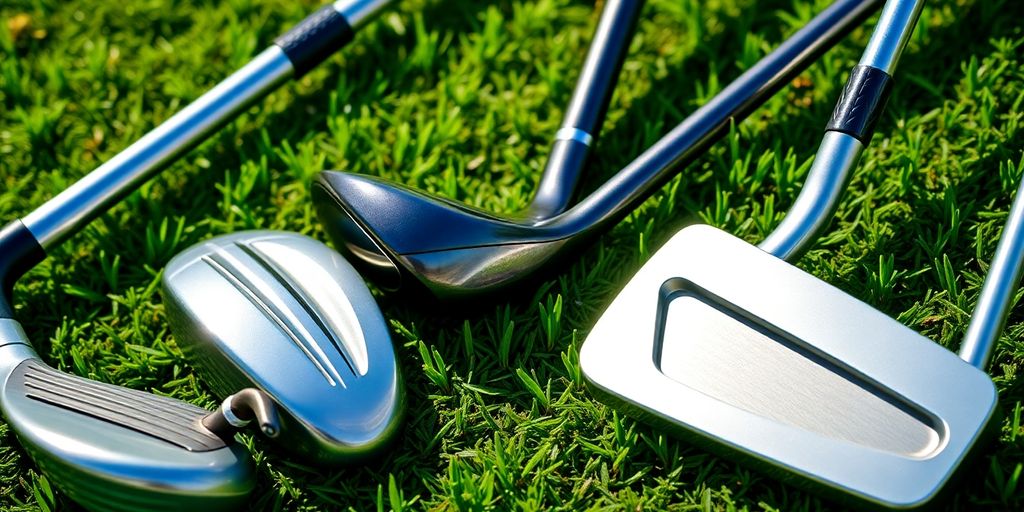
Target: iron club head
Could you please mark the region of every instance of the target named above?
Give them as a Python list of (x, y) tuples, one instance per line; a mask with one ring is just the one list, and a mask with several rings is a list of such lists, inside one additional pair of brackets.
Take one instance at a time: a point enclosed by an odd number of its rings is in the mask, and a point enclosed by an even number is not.
[[(88, 510), (105, 511), (157, 510), (162, 511), (229, 510), (240, 507), (254, 486), (253, 467), (247, 452), (231, 439), (239, 426), (208, 424), (220, 415), (177, 400), (97, 382), (61, 372), (44, 365), (32, 348), (9, 303), (14, 278), (42, 257), (42, 251), (21, 222), (14, 221), (0, 231), (0, 334), (0, 410), (41, 470), (47, 473), (55, 485)], [(264, 407), (261, 422), (273, 426), (276, 422), (273, 407)], [(245, 390), (255, 404), (264, 400), (257, 390)], [(236, 411), (247, 416), (251, 403), (241, 403)]]
[(309, 460), (327, 464), (347, 463), (378, 451), (396, 432), (400, 421), (404, 396), (395, 354), (385, 320), (361, 277), (339, 254), (312, 238), (286, 232), (252, 231), (218, 237), (200, 243), (173, 258), (163, 276), (164, 298), (174, 336), (218, 395), (227, 396), (241, 388), (254, 387), (266, 393), (276, 404), (281, 417), (281, 430), (276, 437), (286, 448)]
[[(534, 211), (508, 216), (500, 216), (374, 178), (333, 171), (320, 172), (314, 183), (312, 194), (318, 216), (336, 247), (385, 290), (424, 289), (440, 299), (456, 299), (490, 294), (512, 287), (556, 267), (556, 262), (572, 256), (573, 249), (616, 222), (664, 184), (679, 167), (692, 160), (729, 129), (730, 122), (744, 118), (867, 16), (881, 0), (838, 0), (809, 23), (601, 187), (567, 211), (547, 208), (545, 215)], [(556, 187), (548, 167), (538, 189), (541, 193)], [(575, 176), (562, 187), (575, 185)]]
[(155, 510), (160, 511), (233, 510), (242, 506), (255, 484), (252, 462), (244, 448), (204, 426), (202, 422), (210, 412), (177, 400), (97, 382), (61, 372), (46, 366), (30, 347), (19, 324), (12, 319), (0, 319), (0, 404), (5, 418), (42, 471), (50, 476), (54, 484), (86, 509), (98, 511), (120, 511)]
[(569, 206), (596, 134), (600, 129), (644, 1), (608, 0), (605, 4), (572, 98), (554, 142), (535, 196), (527, 209), (513, 216), (523, 223), (509, 222), (489, 214), (385, 182), (337, 172), (322, 172), (313, 189), (314, 201), (321, 219), (338, 248), (384, 289), (420, 288), (440, 297), (453, 298), (475, 295), (512, 282), (545, 262), (545, 255), (553, 253), (554, 246), (532, 226), (563, 212)]

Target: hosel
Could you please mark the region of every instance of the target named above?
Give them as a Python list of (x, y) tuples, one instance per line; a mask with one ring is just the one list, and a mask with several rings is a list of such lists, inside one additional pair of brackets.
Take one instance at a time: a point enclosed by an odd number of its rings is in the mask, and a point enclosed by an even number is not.
[(586, 164), (595, 138), (601, 129), (636, 27), (643, 0), (606, 0), (602, 13), (561, 127), (558, 131), (534, 198), (525, 216), (538, 221), (563, 213), (569, 207)]
[(271, 398), (262, 391), (252, 388), (246, 388), (226, 398), (217, 410), (203, 418), (202, 423), (206, 429), (225, 440), (229, 440), (236, 433), (248, 426), (251, 422), (256, 421), (262, 433), (267, 437), (274, 438), (281, 432), (280, 418), (276, 405)]

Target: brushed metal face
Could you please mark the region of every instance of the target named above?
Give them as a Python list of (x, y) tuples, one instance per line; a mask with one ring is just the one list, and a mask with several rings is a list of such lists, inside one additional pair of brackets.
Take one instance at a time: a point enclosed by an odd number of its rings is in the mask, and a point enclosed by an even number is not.
[(788, 473), (787, 480), (874, 508), (910, 508), (930, 502), (989, 426), (998, 398), (989, 376), (923, 336), (828, 284), (728, 234), (703, 225), (683, 229), (663, 246), (621, 291), (588, 335), (580, 354), (581, 367), (593, 390), (607, 401), (722, 453), (735, 455), (768, 471)]
[(889, 391), (856, 375), (854, 369), (815, 354), (798, 340), (790, 341), (748, 321), (739, 318), (703, 301), (698, 296), (684, 295), (671, 300), (668, 306), (658, 362), (663, 373), (670, 378), (708, 396), (767, 419), (824, 436), (910, 457), (925, 458), (939, 448), (941, 440), (936, 419), (906, 403)]
[(278, 438), (288, 450), (325, 464), (345, 463), (377, 451), (395, 434), (400, 418), (404, 395), (387, 324), (360, 275), (337, 253), (314, 239), (293, 233), (258, 231), (217, 237), (190, 248), (171, 261), (164, 276), (164, 296), (174, 336), (215, 391), (223, 397), (252, 385), (267, 393), (283, 412), (282, 431)]

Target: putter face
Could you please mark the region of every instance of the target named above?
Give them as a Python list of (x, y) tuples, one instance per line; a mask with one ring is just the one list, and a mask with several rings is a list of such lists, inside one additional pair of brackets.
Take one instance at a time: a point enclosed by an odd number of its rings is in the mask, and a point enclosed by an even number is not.
[(4, 416), (39, 467), (50, 476), (53, 483), (84, 508), (96, 511), (164, 511), (235, 510), (244, 503), (255, 484), (253, 469), (248, 453), (237, 443), (227, 443), (204, 428), (200, 422), (209, 411), (169, 398), (93, 381), (61, 372), (46, 366), (26, 343), (20, 327), (12, 320), (0, 320), (0, 374), (3, 380), (0, 398)]
[(911, 508), (927, 503), (942, 488), (988, 426), (997, 405), (997, 393), (989, 377), (944, 348), (836, 288), (728, 234), (707, 226), (692, 226), (679, 232), (647, 262), (602, 315), (580, 350), (583, 374), (603, 398), (699, 443), (740, 458), (817, 491), (870, 507)]
[(222, 236), (198, 244), (172, 259), (163, 277), (164, 297), (173, 334), (216, 393), (225, 397), (243, 388), (256, 387), (272, 397), (282, 415), (282, 432), (276, 437), (286, 449), (309, 460), (329, 465), (350, 462), (380, 450), (398, 429), (404, 397), (387, 323), (362, 279), (339, 254), (312, 238), (286, 232), (255, 231)]

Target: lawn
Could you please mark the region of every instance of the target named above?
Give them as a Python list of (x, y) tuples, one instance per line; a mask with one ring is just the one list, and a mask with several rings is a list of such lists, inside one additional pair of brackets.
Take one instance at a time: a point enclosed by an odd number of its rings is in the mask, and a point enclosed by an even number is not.
[[(170, 335), (157, 285), (170, 257), (196, 242), (226, 232), (257, 228), (292, 230), (326, 240), (312, 209), (308, 186), (316, 172), (329, 167), (380, 176), (497, 212), (513, 212), (528, 204), (597, 19), (594, 2), (573, 0), (409, 0), (368, 26), (351, 46), (303, 79), (280, 89), (57, 250), (15, 288), (17, 313), (44, 360), (61, 370), (214, 408), (217, 402)], [(597, 402), (580, 376), (578, 353), (585, 335), (620, 287), (665, 240), (687, 223), (710, 223), (755, 243), (765, 237), (795, 198), (843, 82), (867, 40), (873, 17), (632, 214), (532, 293), (498, 298), (480, 307), (431, 308), (380, 293), (408, 387), (407, 421), (394, 450), (364, 466), (331, 471), (305, 465), (262, 439), (245, 438), (260, 468), (251, 510), (513, 510), (823, 510), (832, 504), (674, 438)], [(893, 96), (830, 229), (798, 265), (950, 349), (958, 348), (1024, 164), (1024, 2), (1013, 0), (931, 1), (900, 65)], [(319, 1), (247, 0), (165, 2), (157, 0), (3, 0), (0, 14), (0, 220), (24, 215), (186, 105), (319, 5)], [(652, 0), (646, 6), (583, 189), (592, 190), (828, 4), (825, 0)], [(1000, 437), (954, 490), (951, 509), (1024, 508), (1024, 432), (1021, 421), (1024, 392), (1024, 311), (1013, 312), (990, 369), (1004, 410)], [(6, 425), (0, 424), (0, 510), (68, 509), (72, 505), (35, 467)]]

